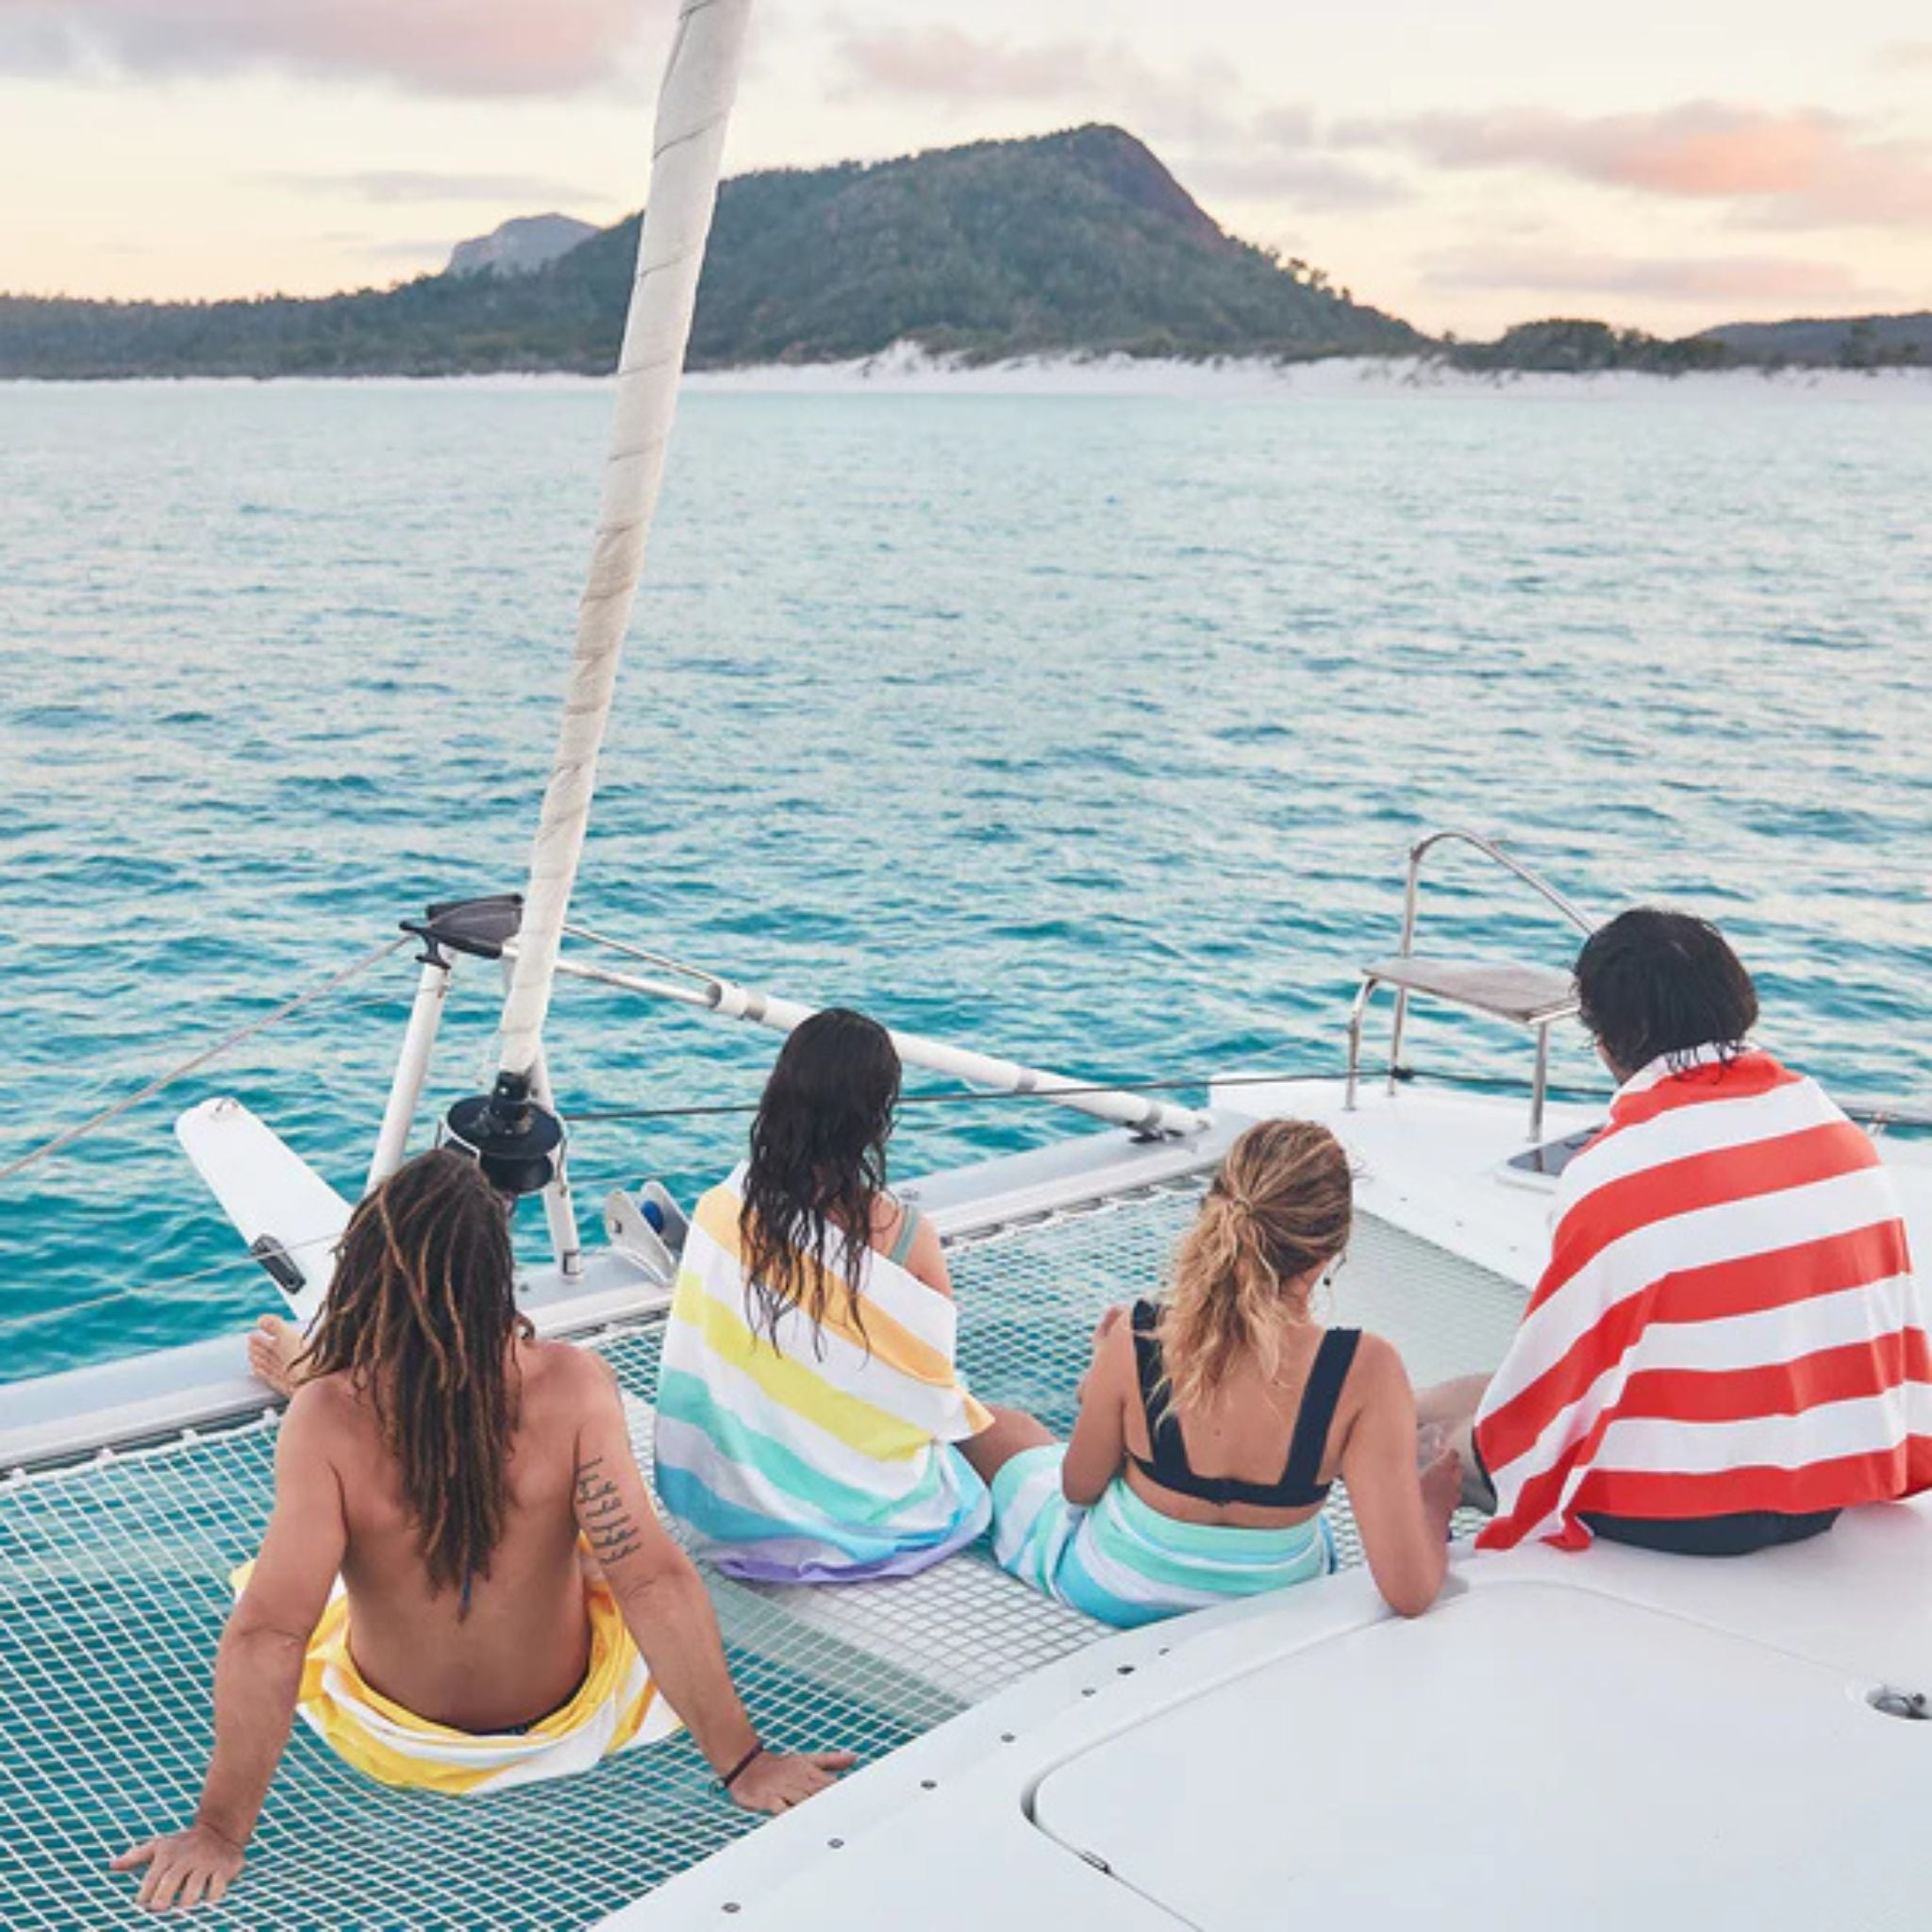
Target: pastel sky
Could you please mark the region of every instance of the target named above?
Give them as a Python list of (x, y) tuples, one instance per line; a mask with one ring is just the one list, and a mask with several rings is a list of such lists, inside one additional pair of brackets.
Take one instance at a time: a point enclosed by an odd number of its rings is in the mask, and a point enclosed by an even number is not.
[[(927, 0), (765, 0), (727, 159), (732, 170), (862, 157), (1110, 119), (1140, 133), (1225, 226), (1325, 267), (1338, 283), (1429, 328), (1481, 335), (1532, 315), (1588, 312), (1673, 334), (1724, 319), (1932, 307), (1932, 5), (1917, 0), (1628, 0), (1610, 9), (1569, 0), (976, 0), (970, 6)], [(556, 208), (608, 222), (641, 201), (652, 92), (671, 0), (0, 0), (0, 290), (98, 295), (208, 296), (381, 284), (441, 266), (452, 242), (515, 214)]]

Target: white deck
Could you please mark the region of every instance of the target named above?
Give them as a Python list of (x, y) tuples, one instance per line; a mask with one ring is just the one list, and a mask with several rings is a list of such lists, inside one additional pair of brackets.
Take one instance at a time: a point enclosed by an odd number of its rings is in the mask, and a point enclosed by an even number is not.
[[(1217, 1086), (1211, 1091), (1215, 1114), (1231, 1122), (1289, 1116), (1322, 1120), (1335, 1131), (1361, 1165), (1357, 1197), (1364, 1211), (1528, 1288), (1543, 1266), (1548, 1252), (1548, 1221), (1557, 1183), (1509, 1170), (1507, 1161), (1525, 1148), (1526, 1108), (1520, 1099), (1407, 1083), (1389, 1092), (1382, 1081), (1364, 1078), (1355, 1111), (1345, 1108), (1343, 1085), (1339, 1079)], [(1932, 1257), (1932, 1142), (1882, 1136), (1875, 1141), (1898, 1186), (1915, 1254)], [(1545, 1142), (1605, 1122), (1608, 1099), (1601, 1106), (1551, 1103), (1542, 1138)]]
[(1704, 1564), (1606, 1545), (1575, 1557), (1540, 1549), (1457, 1562), (1450, 1598), (1413, 1624), (1388, 1618), (1363, 1573), (1095, 1645), (964, 1716), (606, 1922), (611, 1932), (722, 1923), (804, 1932), (870, 1924), (977, 1932), (989, 1924), (1108, 1928), (1377, 1925), (1548, 1929), (1567, 1923), (1775, 1932), (1924, 1924), (1924, 1883), (1912, 1858), (1932, 1778), (1932, 1726), (1880, 1715), (1865, 1700), (1875, 1686), (1932, 1687), (1932, 1507), (1852, 1511), (1829, 1538), (1745, 1559)]
[[(1578, 1587), (1574, 1577), (1470, 1589), (1420, 1625), (1384, 1620), (1271, 1660), (1051, 1769), (1033, 1794), (1034, 1827), (1191, 1924), (1215, 1927), (1479, 1922), (1542, 1932), (1588, 1910), (1593, 1923), (1812, 1927), (1901, 1923), (1911, 1900), (1896, 1871), (1897, 1791), (1924, 1779), (1927, 1749), (1916, 1726), (1876, 1717), (1847, 1672)], [(1146, 1803), (1149, 1761), (1189, 1770), (1158, 1806)], [(1816, 1857), (1815, 1832), (1832, 1820), (1832, 1857)], [(1576, 1842), (1590, 1820), (1606, 1827), (1598, 1843)]]

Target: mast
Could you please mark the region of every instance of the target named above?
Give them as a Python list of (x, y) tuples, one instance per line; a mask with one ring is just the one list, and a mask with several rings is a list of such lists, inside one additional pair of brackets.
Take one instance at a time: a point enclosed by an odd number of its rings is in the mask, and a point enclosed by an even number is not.
[(655, 513), (718, 186), (723, 148), (739, 76), (751, 0), (682, 0), (658, 104), (651, 176), (620, 361), (600, 511), (578, 620), (561, 728), (534, 844), (514, 969), (503, 1014), (500, 1068), (493, 1094), (458, 1102), (449, 1114), (450, 1132), (476, 1149), (503, 1184), (524, 1192), (546, 1183), (562, 1132), (552, 1115), (532, 1103), (531, 1091), (570, 898), (577, 871), (623, 647)]

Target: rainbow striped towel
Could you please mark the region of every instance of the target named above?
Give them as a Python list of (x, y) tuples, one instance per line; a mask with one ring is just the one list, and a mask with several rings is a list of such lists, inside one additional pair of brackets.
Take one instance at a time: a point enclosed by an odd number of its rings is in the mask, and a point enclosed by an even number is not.
[[(587, 1586), (591, 1651), (585, 1678), (569, 1704), (520, 1733), (471, 1734), (420, 1718), (368, 1685), (350, 1652), (347, 1598), (339, 1580), (308, 1648), (297, 1705), (301, 1716), (347, 1764), (386, 1785), (463, 1795), (553, 1778), (589, 1768), (608, 1756), (664, 1738), (680, 1728), (680, 1721), (654, 1686), (609, 1589), (600, 1581)], [(239, 1596), (254, 1567), (240, 1568), (230, 1580)]]
[(1117, 1477), (1091, 1509), (1069, 1505), (1060, 1485), (1066, 1444), (1054, 1443), (1024, 1451), (1002, 1466), (993, 1482), (994, 1555), (1003, 1568), (1047, 1594), (1115, 1627), (1132, 1627), (1187, 1611), (1299, 1584), (1329, 1574), (1337, 1567), (1334, 1535), (1325, 1514), (1283, 1529), (1187, 1522), (1162, 1515)]
[(739, 1233), (742, 1168), (698, 1202), (684, 1250), (663, 1347), (657, 1405), (656, 1475), (659, 1497), (720, 1570), (743, 1579), (826, 1583), (917, 1573), (974, 1540), (991, 1520), (986, 1489), (953, 1444), (985, 1430), (992, 1421), (955, 1371), (955, 1306), (885, 1256), (869, 1251), (858, 1284), (859, 1321), (849, 1312), (846, 1287), (835, 1281), (821, 1331), (796, 1307), (781, 1315), (774, 1340), (749, 1326)]

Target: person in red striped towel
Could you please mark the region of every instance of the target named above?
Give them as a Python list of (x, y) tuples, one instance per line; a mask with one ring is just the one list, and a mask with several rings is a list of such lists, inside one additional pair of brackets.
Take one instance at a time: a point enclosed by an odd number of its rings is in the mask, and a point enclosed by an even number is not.
[(1418, 1417), (1449, 1427), (1495, 1511), (1476, 1543), (1493, 1551), (1538, 1540), (1578, 1550), (1595, 1536), (1677, 1554), (1740, 1555), (1828, 1531), (1841, 1508), (1932, 1490), (1932, 1359), (1896, 1190), (1870, 1140), (1814, 1083), (1747, 1041), (1759, 1009), (1751, 975), (1715, 927), (1686, 914), (1646, 908), (1626, 911), (1589, 938), (1575, 966), (1581, 1015), (1618, 1085), (1607, 1125), (1573, 1158), (1559, 1182), (1551, 1257), (1496, 1374), (1426, 1391)]

